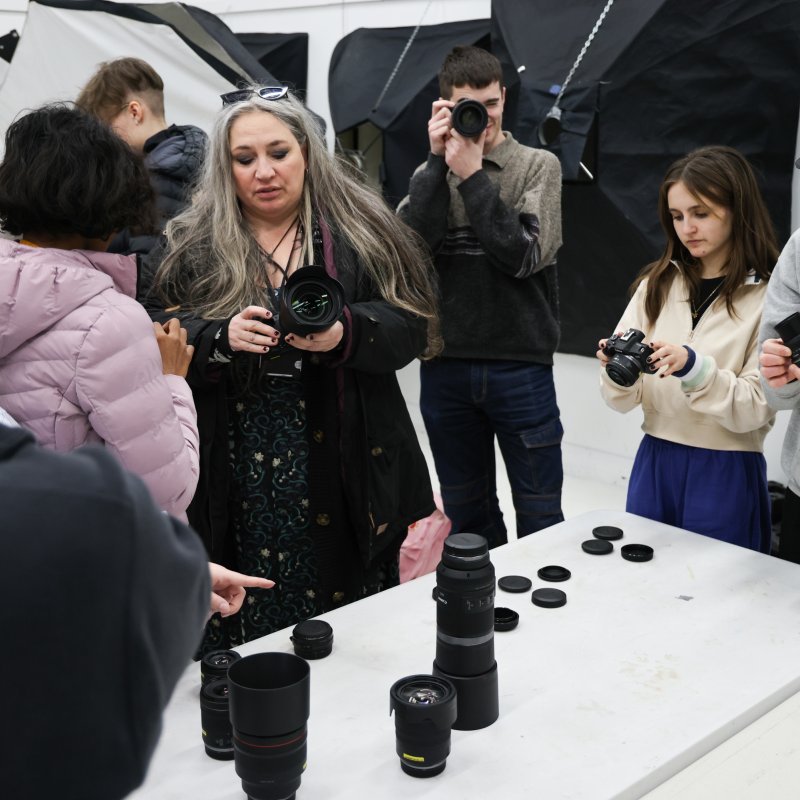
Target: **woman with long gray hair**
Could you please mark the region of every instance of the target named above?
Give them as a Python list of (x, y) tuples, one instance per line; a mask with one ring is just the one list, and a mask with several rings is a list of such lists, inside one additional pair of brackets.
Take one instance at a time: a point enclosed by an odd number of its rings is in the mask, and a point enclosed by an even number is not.
[(434, 510), (428, 471), (394, 373), (415, 358), (438, 353), (437, 310), (428, 259), (414, 235), (381, 200), (328, 151), (314, 116), (283, 87), (252, 87), (223, 95), (223, 108), (212, 134), (204, 174), (188, 209), (168, 224), (164, 254), (147, 304), (181, 317), (196, 350), (189, 376), (198, 409), (203, 457), (199, 489), (188, 515), (214, 557), (226, 565), (275, 580), (272, 592), (253, 592), (236, 622), (212, 620), (205, 648), (234, 646), (398, 583), (397, 555), (409, 524)]

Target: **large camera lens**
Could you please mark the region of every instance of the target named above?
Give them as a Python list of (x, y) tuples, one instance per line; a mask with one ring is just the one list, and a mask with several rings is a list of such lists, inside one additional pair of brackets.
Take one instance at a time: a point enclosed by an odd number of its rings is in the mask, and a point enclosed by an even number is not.
[(309, 666), (305, 660), (292, 654), (272, 652), (247, 656), (231, 666), (228, 672), (230, 712), (233, 734), (235, 767), (249, 800), (290, 800), (299, 787), (306, 764), (307, 740), (307, 721), (309, 714)]
[(448, 680), (430, 675), (415, 675), (398, 680), (390, 689), (390, 714), (395, 711), (396, 749), (403, 771), (414, 777), (431, 777), (439, 774), (444, 770), (450, 750), (451, 727), (456, 718), (457, 711), (455, 686)]
[(201, 686), (209, 682), (227, 677), (228, 668), (233, 663), (242, 657), (238, 652), (231, 650), (216, 650), (208, 653), (201, 659)]
[(281, 298), (279, 313), (279, 325), (282, 333), (295, 333), (303, 336), (327, 329), (337, 321), (344, 307), (344, 290), (339, 282), (327, 275), (323, 267), (311, 265), (297, 270), (287, 280)]
[(227, 679), (223, 678), (206, 682), (201, 688), (200, 701), (202, 734), (206, 755), (219, 760), (229, 760), (234, 758), (231, 723), (229, 715), (228, 684)]
[(458, 715), (453, 727), (460, 730), (472, 730), (488, 726), (497, 719), (499, 712), (497, 669), (494, 653), (494, 614), (495, 572), (490, 560), (487, 539), (477, 534), (461, 533), (449, 536), (444, 543), (442, 559), (437, 568), (437, 633), (436, 656), (433, 667), (434, 675), (447, 678), (455, 685), (458, 696)]
[(451, 117), (452, 127), (463, 136), (469, 138), (477, 138), (488, 125), (488, 114), (484, 105), (478, 101), (470, 99), (462, 99), (452, 108)]

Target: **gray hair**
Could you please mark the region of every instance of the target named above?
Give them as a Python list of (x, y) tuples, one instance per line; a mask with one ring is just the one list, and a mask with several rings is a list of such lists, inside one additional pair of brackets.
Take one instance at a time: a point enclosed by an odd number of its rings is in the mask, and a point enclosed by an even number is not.
[(312, 252), (313, 213), (320, 213), (332, 230), (350, 246), (383, 299), (428, 320), (428, 357), (441, 351), (436, 302), (430, 259), (421, 241), (389, 208), (382, 197), (361, 182), (354, 174), (351, 166), (328, 151), (319, 122), (292, 93), (279, 100), (264, 100), (255, 93), (259, 87), (250, 87), (255, 91), (249, 99), (224, 107), (214, 124), (203, 173), (188, 208), (166, 225), (167, 251), (155, 279), (167, 303), (209, 319), (232, 317), (248, 305), (264, 303), (262, 254), (242, 214), (232, 177), (232, 160), (229, 141), (231, 126), (240, 116), (254, 112), (270, 113), (288, 127), (307, 155), (307, 171), (298, 212), (304, 233), (303, 250), (308, 258)]

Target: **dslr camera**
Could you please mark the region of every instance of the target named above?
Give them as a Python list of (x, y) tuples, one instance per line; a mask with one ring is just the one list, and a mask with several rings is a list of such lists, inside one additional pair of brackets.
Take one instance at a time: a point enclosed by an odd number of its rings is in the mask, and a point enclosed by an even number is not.
[(477, 138), (486, 127), (488, 123), (488, 113), (484, 105), (477, 100), (461, 98), (451, 110), (451, 125), (458, 133), (467, 138)]
[(791, 360), (793, 364), (800, 366), (800, 313), (794, 312), (783, 320), (775, 325), (776, 330), (784, 345), (788, 347), (791, 351)]
[(606, 371), (610, 379), (617, 384), (626, 387), (632, 386), (643, 372), (650, 374), (656, 372), (656, 367), (646, 361), (655, 351), (643, 342), (645, 336), (643, 332), (637, 329), (630, 328), (622, 334), (615, 334), (608, 339), (603, 352), (609, 359), (606, 365)]

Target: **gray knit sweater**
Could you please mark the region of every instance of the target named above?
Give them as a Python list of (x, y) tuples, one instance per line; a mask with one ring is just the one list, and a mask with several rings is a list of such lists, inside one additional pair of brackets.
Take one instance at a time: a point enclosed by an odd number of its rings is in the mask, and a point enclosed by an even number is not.
[(561, 243), (561, 172), (559, 160), (548, 151), (522, 146), (507, 132), (503, 141), (483, 158), (483, 168), (463, 181), (449, 171), (443, 157), (433, 155), (413, 173), (408, 194), (397, 209), (401, 217), (425, 239), (434, 257), (439, 282), (444, 356), (468, 359), (504, 359), (550, 364), (559, 339), (558, 300), (555, 255)]
[[(795, 311), (800, 311), (800, 229), (791, 236), (783, 251), (770, 279), (765, 300), (759, 337), (759, 349), (766, 339), (779, 337), (774, 326)], [(791, 409), (792, 413), (783, 444), (781, 463), (788, 480), (789, 487), (793, 493), (800, 495), (800, 381), (794, 381), (780, 388), (769, 388), (762, 375), (761, 379), (769, 405), (778, 410)]]

